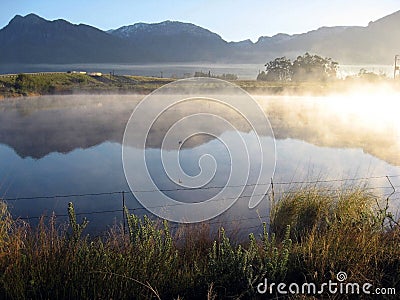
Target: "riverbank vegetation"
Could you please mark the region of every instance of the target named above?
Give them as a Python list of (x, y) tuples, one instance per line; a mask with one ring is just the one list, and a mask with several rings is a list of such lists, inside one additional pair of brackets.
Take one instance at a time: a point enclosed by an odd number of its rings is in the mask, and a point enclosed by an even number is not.
[(338, 62), (333, 61), (331, 58), (326, 58), (316, 55), (312, 55), (307, 52), (303, 55), (298, 57), (292, 62), (289, 58), (283, 57), (277, 58), (265, 64), (265, 71), (262, 72), (257, 76), (257, 80), (266, 81), (273, 81), (286, 82), (290, 81), (299, 82), (323, 82), (337, 79)]
[[(172, 78), (164, 78), (123, 75), (107, 75), (95, 76), (87, 74), (71, 73), (39, 73), (35, 74), (0, 75), (0, 98), (64, 94), (97, 94), (101, 93), (148, 94), (160, 87), (178, 79)], [(272, 73), (261, 72), (258, 76), (258, 80), (239, 80), (235, 74), (209, 75), (213, 77), (230, 81), (252, 94), (275, 95), (310, 95), (321, 96), (336, 93), (344, 93), (355, 89), (376, 88), (382, 85), (393, 90), (400, 91), (400, 81), (387, 78), (381, 74), (376, 74), (362, 69), (358, 74), (342, 79), (332, 79), (330, 75), (328, 80), (316, 80), (316, 73), (308, 80), (287, 80), (286, 75), (287, 70), (274, 69)], [(208, 73), (198, 72), (194, 75), (208, 77)], [(297, 73), (302, 73), (299, 66)]]
[[(208, 223), (196, 225), (183, 225), (172, 231), (169, 222), (158, 222), (146, 217), (138, 217), (126, 211), (127, 229), (125, 234), (122, 227), (113, 227), (102, 237), (91, 237), (85, 234), (86, 221), (77, 220), (72, 203), (68, 209), (70, 222), (64, 226), (57, 225), (55, 218), (42, 218), (38, 226), (32, 227), (23, 221), (13, 219), (2, 201), (0, 207), (0, 299), (11, 299), (244, 299), (271, 298), (286, 296), (274, 293), (257, 295), (257, 285), (266, 279), (270, 282), (322, 284), (331, 280), (337, 282), (336, 273), (347, 272), (348, 282), (369, 283), (374, 287), (400, 289), (400, 229), (396, 219), (387, 209), (385, 199), (381, 204), (376, 196), (360, 188), (346, 189), (334, 192), (311, 187), (286, 192), (281, 199), (272, 202), (270, 224), (265, 224), (262, 234), (251, 234), (244, 241), (228, 234), (222, 226), (215, 234)], [(342, 294), (332, 295), (323, 293), (322, 297), (342, 299), (348, 297)]]
[(32, 96), (58, 94), (93, 93), (104, 93), (111, 92), (147, 94), (167, 83), (171, 82), (175, 79), (136, 76), (108, 75), (94, 75), (75, 73), (51, 73), (23, 74), (16, 75), (0, 76), (0, 94), (4, 97)]

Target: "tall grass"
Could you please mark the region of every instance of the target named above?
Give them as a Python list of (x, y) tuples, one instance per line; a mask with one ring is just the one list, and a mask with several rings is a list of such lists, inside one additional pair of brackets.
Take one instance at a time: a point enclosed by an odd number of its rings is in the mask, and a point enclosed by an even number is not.
[(94, 238), (85, 234), (86, 221), (78, 223), (72, 203), (68, 208), (70, 220), (68, 224), (58, 226), (54, 216), (48, 219), (42, 218), (36, 227), (12, 218), (5, 204), (0, 201), (0, 298), (5, 299), (236, 299), (248, 299), (257, 298), (257, 284), (267, 278), (271, 282), (301, 283), (306, 282), (322, 283), (335, 278), (335, 274), (340, 271), (346, 272), (351, 282), (368, 282), (377, 287), (400, 287), (400, 231), (389, 212), (377, 205), (375, 196), (357, 188), (335, 192), (310, 187), (288, 192), (271, 207), (271, 224), (265, 224), (262, 235), (250, 234), (248, 240), (234, 243), (223, 228), (219, 228), (216, 235), (209, 224), (182, 226), (172, 233), (168, 222), (156, 222), (147, 217), (139, 217), (126, 211), (128, 232), (124, 233), (121, 227), (111, 228), (103, 238)]
[(295, 240), (290, 257), (288, 278), (296, 282), (303, 281), (326, 282), (330, 279), (335, 279), (336, 273), (340, 271), (346, 272), (353, 282), (368, 282), (378, 287), (399, 287), (400, 255), (400, 249), (399, 228), (391, 213), (387, 210), (387, 206), (380, 203), (376, 196), (362, 189), (356, 188), (349, 190), (334, 192), (329, 192), (313, 188), (309, 188), (288, 194), (273, 207), (271, 229), (281, 235), (285, 225), (290, 224), (293, 229), (290, 236)]

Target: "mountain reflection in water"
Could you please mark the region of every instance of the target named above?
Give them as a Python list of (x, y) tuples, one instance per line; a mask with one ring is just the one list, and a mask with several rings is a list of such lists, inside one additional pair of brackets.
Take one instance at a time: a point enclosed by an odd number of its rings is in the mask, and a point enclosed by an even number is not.
[[(76, 95), (72, 96), (50, 96), (16, 100), (8, 99), (0, 102), (0, 193), (6, 198), (105, 192), (128, 190), (123, 171), (121, 157), (121, 143), (126, 124), (134, 108), (143, 97), (138, 95)], [(400, 175), (400, 149), (399, 128), (385, 120), (367, 123), (351, 114), (347, 115), (326, 109), (326, 99), (302, 97), (278, 97), (254, 96), (269, 118), (276, 139), (277, 155), (276, 171), (274, 180), (282, 182), (320, 178), (345, 178), (381, 175)], [(148, 137), (146, 147), (149, 169), (160, 188), (171, 187), (160, 163), (160, 146), (167, 129), (178, 120), (187, 115), (207, 111), (222, 116), (234, 124), (244, 137), (251, 133), (251, 127), (241, 119), (240, 115), (218, 104), (197, 100), (173, 107), (160, 116), (153, 125)], [(121, 194), (81, 197), (9, 201), (12, 213), (16, 216), (36, 216), (54, 211), (65, 215), (68, 201), (74, 202), (78, 212), (105, 211), (118, 211), (88, 216), (93, 230), (111, 225), (114, 220), (121, 221)], [(198, 158), (205, 153), (213, 153), (219, 168), (212, 185), (217, 186), (223, 185), (229, 172), (229, 154), (217, 139), (209, 135), (196, 135), (184, 142), (180, 155), (183, 168), (190, 175), (198, 173)], [(247, 215), (251, 221), (237, 221), (242, 226), (260, 223), (256, 215), (267, 216), (267, 204), (263, 203), (253, 211), (247, 208), (248, 198), (240, 198), (235, 205), (220, 217), (227, 220), (240, 219)], [(195, 198), (199, 201), (212, 195), (216, 191), (193, 191), (193, 193), (170, 192), (170, 197)], [(128, 208), (141, 207), (130, 193), (126, 198)], [(369, 183), (374, 186), (387, 186), (388, 182), (384, 180)], [(384, 126), (375, 126), (380, 122), (386, 122)], [(398, 178), (393, 178), (394, 183), (399, 185)], [(204, 124), (213, 128), (213, 123)], [(231, 133), (220, 131), (220, 135)], [(260, 137), (268, 140), (273, 137)]]

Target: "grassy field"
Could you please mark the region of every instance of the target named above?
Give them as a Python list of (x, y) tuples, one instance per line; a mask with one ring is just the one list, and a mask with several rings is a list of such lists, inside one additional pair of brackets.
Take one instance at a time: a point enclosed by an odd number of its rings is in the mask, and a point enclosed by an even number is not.
[[(21, 74), (10, 76), (0, 76), (0, 98), (26, 96), (32, 96), (54, 94), (93, 93), (132, 93), (147, 94), (151, 92), (165, 84), (177, 80), (170, 78), (160, 78), (139, 76), (117, 75), (90, 76), (86, 74), (60, 73), (39, 73), (37, 74)], [(400, 90), (400, 81), (396, 82), (389, 79), (354, 79), (350, 80), (340, 80), (324, 82), (271, 82), (251, 80), (233, 80), (232, 82), (252, 94), (263, 94), (280, 95), (284, 94), (295, 95), (324, 95), (335, 92), (345, 92), (355, 86), (360, 89), (360, 86), (383, 84), (388, 85), (392, 88)]]
[[(213, 235), (208, 224), (182, 225), (175, 231), (171, 231), (168, 222), (161, 223), (127, 213), (128, 232), (124, 234), (120, 226), (110, 229), (102, 239), (85, 235), (86, 222), (77, 222), (72, 203), (68, 208), (70, 223), (59, 227), (54, 219), (42, 219), (38, 227), (32, 228), (26, 223), (11, 217), (4, 202), (0, 206), (0, 299), (11, 299), (261, 299), (292, 298), (305, 299), (301, 296), (272, 294), (258, 295), (255, 287), (266, 278), (270, 282), (323, 284), (331, 280), (336, 281), (336, 274), (340, 271), (348, 273), (348, 282), (369, 283), (374, 287), (400, 289), (400, 227), (386, 208), (384, 199), (380, 206), (376, 196), (358, 188), (333, 192), (309, 187), (287, 192), (279, 201), (272, 201), (270, 224), (264, 224), (264, 233), (260, 235), (250, 234), (247, 240), (239, 240), (227, 234), (223, 228)], [(317, 298), (342, 299), (374, 298), (367, 295), (337, 295), (323, 294)]]
[(0, 95), (4, 97), (33, 96), (39, 95), (56, 94), (89, 93), (112, 92), (132, 93), (147, 94), (161, 86), (174, 80), (173, 79), (136, 76), (112, 76), (108, 75), (98, 76), (90, 76), (86, 74), (60, 73), (42, 73), (40, 74), (22, 74), (11, 76), (0, 76)]

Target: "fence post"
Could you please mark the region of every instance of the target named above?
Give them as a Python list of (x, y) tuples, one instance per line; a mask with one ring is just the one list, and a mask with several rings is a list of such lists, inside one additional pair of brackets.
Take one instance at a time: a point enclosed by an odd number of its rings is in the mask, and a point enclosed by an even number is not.
[(125, 224), (125, 191), (122, 191), (122, 209), (123, 225), (123, 231), (124, 235), (126, 233)]
[(274, 187), (273, 178), (271, 178), (271, 183), (270, 181), (271, 185), (272, 199), (273, 204), (275, 202), (275, 198)]

